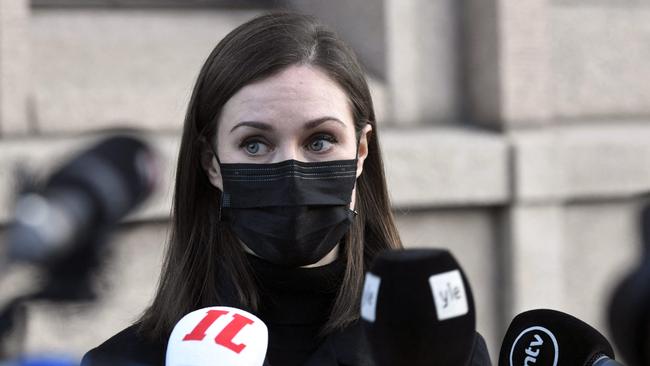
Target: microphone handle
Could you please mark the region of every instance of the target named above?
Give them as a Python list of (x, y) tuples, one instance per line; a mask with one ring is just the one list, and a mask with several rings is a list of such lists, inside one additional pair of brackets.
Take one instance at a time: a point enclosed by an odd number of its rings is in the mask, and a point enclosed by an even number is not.
[(624, 366), (615, 360), (603, 355), (595, 361), (592, 365), (593, 366)]

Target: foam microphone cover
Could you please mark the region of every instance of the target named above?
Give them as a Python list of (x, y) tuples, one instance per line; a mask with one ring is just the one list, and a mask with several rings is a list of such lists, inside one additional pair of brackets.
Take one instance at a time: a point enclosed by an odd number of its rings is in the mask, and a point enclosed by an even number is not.
[(98, 203), (104, 210), (103, 214), (113, 219), (118, 218), (135, 205), (139, 203), (150, 194), (157, 179), (154, 172), (152, 150), (144, 140), (134, 135), (126, 135), (116, 134), (99, 141), (96, 145), (80, 154), (62, 167), (49, 178), (48, 188), (77, 186), (92, 193)]
[(8, 231), (9, 254), (12, 259), (31, 262), (44, 262), (56, 256), (62, 256), (79, 247), (95, 241), (100, 233), (108, 230), (152, 193), (158, 179), (157, 158), (147, 142), (136, 135), (124, 134), (116, 134), (105, 138), (61, 165), (40, 188), (25, 193), (18, 198), (16, 205), (16, 219)]
[(184, 316), (175, 326), (169, 339), (166, 356), (166, 366), (198, 366), (217, 365), (240, 366), (263, 366), (268, 344), (268, 330), (265, 324), (257, 317), (243, 310), (230, 307), (208, 307), (191, 312)]
[(511, 366), (528, 364), (538, 366), (555, 366), (559, 365), (590, 366), (596, 361), (603, 356), (614, 359), (614, 351), (609, 343), (602, 334), (586, 323), (572, 316), (562, 312), (546, 309), (538, 309), (525, 312), (518, 315), (513, 319), (505, 335), (499, 355), (499, 366)]
[(411, 366), (426, 365), (451, 365), (456, 366), (467, 365), (472, 355), (474, 341), (476, 336), (474, 302), (471, 290), (465, 274), (449, 251), (442, 249), (412, 249), (379, 253), (366, 276), (361, 308), (361, 317), (376, 365), (407, 365)]

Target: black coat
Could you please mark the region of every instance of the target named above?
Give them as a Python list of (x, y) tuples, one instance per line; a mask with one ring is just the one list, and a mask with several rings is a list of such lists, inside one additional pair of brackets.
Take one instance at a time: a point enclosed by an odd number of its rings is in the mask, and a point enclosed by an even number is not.
[[(85, 355), (82, 361), (82, 366), (145, 366), (164, 365), (166, 349), (166, 342), (151, 342), (138, 335), (136, 331), (136, 326), (131, 326), (122, 331)], [(321, 345), (312, 355), (304, 366), (373, 366), (374, 364), (360, 324), (356, 324), (338, 333), (333, 334), (326, 338)], [(491, 365), (487, 348), (484, 340), (477, 332), (476, 334), (470, 366), (482, 366)], [(271, 365), (265, 362), (265, 366), (284, 366), (282, 365)]]

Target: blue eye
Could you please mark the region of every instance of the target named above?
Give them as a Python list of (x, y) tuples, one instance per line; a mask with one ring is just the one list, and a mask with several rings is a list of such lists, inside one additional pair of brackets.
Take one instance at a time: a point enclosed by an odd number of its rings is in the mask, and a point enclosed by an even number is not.
[(253, 143), (248, 143), (245, 148), (246, 148), (246, 151), (251, 154), (256, 154), (258, 153), (260, 149), (260, 145), (259, 142), (251, 142)]
[(310, 149), (314, 151), (321, 151), (323, 148), (325, 144), (325, 141), (323, 140), (314, 140), (310, 145)]
[(252, 155), (261, 155), (266, 153), (270, 150), (267, 144), (261, 141), (255, 140), (250, 140), (248, 141), (244, 141), (240, 146), (247, 154)]
[(336, 138), (330, 135), (317, 135), (308, 145), (309, 150), (316, 152), (324, 152), (331, 149), (332, 145), (337, 142)]

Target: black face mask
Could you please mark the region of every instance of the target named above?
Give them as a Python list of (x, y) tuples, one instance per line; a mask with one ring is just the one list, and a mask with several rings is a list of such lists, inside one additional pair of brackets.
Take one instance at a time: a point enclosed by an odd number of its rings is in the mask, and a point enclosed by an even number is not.
[(221, 210), (222, 221), (227, 222), (241, 241), (258, 256), (274, 264), (295, 267), (313, 264), (322, 258), (333, 249), (348, 230), (355, 213), (349, 209), (352, 192), (356, 179), (357, 159), (307, 163), (293, 160), (270, 164), (220, 164), (223, 181), (223, 192)]

